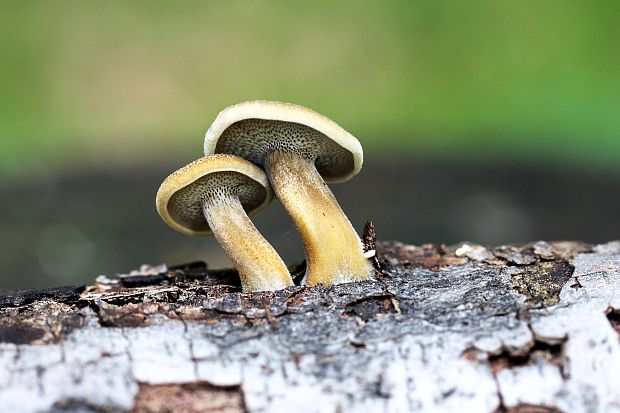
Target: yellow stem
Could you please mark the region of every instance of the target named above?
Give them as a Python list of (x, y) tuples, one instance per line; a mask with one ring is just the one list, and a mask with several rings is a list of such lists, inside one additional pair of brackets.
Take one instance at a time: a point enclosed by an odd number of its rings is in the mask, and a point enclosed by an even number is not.
[(292, 152), (272, 151), (266, 156), (265, 167), (275, 193), (289, 214), (300, 233), (305, 247), (307, 260), (306, 283), (311, 286), (318, 284), (330, 285), (369, 279), (372, 271), (371, 261), (364, 257), (362, 243), (350, 222), (340, 207), (334, 196), (319, 174), (311, 157)]
[(238, 271), (244, 292), (267, 291), (278, 290), (293, 285), (291, 277), (285, 264), (275, 250), (256, 228), (245, 212), (238, 198), (233, 195), (219, 192), (206, 195), (203, 207), (204, 214), (215, 237), (234, 263)]

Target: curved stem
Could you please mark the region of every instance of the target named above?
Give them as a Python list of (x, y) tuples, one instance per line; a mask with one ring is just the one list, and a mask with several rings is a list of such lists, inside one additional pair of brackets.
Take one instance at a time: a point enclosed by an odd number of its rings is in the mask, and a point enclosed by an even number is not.
[(350, 222), (340, 207), (334, 196), (316, 169), (313, 159), (293, 152), (273, 151), (266, 156), (265, 167), (274, 191), (300, 232), (305, 247), (307, 260), (306, 281), (308, 285), (324, 284), (329, 285), (368, 279), (373, 271), (370, 261), (364, 257), (362, 243)]
[(240, 276), (243, 291), (247, 292), (279, 290), (293, 285), (291, 277), (285, 264), (271, 245), (260, 233), (247, 215), (236, 195), (217, 193), (207, 195), (203, 204), (203, 212), (215, 237), (234, 263)]

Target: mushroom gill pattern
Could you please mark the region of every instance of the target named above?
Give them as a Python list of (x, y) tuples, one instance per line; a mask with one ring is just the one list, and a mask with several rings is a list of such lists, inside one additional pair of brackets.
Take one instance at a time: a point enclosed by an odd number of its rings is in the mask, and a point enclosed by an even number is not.
[(322, 133), (308, 126), (292, 122), (257, 119), (246, 119), (235, 123), (228, 127), (219, 138), (215, 149), (215, 153), (224, 153), (236, 155), (244, 158), (259, 166), (264, 166), (264, 160), (267, 153), (274, 150), (294, 152), (314, 161), (319, 173), (327, 180), (347, 174), (354, 168), (354, 158), (352, 153)]
[(215, 172), (200, 178), (188, 185), (178, 190), (168, 201), (168, 210), (172, 218), (179, 223), (187, 227), (193, 228), (197, 231), (206, 231), (210, 229), (203, 212), (203, 204), (206, 196), (231, 196), (238, 197), (246, 212), (251, 211), (261, 205), (267, 196), (265, 188), (258, 182), (238, 172), (228, 171)]

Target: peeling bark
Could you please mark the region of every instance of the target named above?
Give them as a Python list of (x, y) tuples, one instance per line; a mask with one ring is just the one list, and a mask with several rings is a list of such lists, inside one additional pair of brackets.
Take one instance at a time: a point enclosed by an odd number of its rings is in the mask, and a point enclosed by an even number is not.
[[(371, 412), (452, 411), (477, 412), (620, 412), (620, 241), (594, 247), (578, 243), (545, 243), (487, 248), (470, 243), (453, 246), (413, 246), (395, 242), (376, 242), (376, 280), (330, 287), (291, 287), (278, 292), (242, 294), (235, 271), (211, 271), (200, 262), (113, 279), (101, 276), (93, 286), (16, 292), (0, 295), (0, 411), (15, 412), (158, 412), (171, 411), (194, 412)], [(374, 237), (369, 227), (365, 246), (374, 247)], [(303, 274), (303, 263), (293, 273)]]
[(239, 386), (216, 386), (206, 383), (191, 383), (189, 384), (155, 385), (141, 384), (133, 406), (132, 413), (147, 412), (161, 413), (174, 412), (202, 412), (235, 413), (244, 411), (243, 396)]

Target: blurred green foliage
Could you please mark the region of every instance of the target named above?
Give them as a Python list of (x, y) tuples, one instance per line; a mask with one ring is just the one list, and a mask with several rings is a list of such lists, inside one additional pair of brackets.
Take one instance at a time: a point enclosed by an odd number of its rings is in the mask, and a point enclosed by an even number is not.
[(167, 155), (200, 157), (204, 132), (220, 109), (237, 102), (256, 98), (289, 101), (309, 106), (338, 121), (361, 139), (367, 149), (396, 149), (441, 155), (508, 156), (617, 166), (620, 147), (620, 1), (383, 1), (160, 1), (1, 1), (0, 6), (0, 170), (5, 176), (73, 168), (80, 163), (108, 167), (129, 162), (153, 162)]

